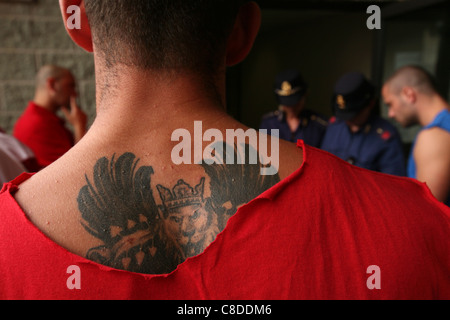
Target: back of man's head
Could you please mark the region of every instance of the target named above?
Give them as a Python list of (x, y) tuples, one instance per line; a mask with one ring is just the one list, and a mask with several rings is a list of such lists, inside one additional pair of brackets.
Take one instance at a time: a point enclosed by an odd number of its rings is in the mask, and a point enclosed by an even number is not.
[(47, 80), (52, 78), (53, 79), (58, 80), (71, 72), (67, 69), (63, 68), (56, 65), (45, 65), (41, 67), (37, 73), (35, 80), (36, 86), (36, 90), (46, 90), (47, 86)]
[(422, 67), (413, 65), (408, 65), (410, 66), (405, 66), (399, 69), (388, 79), (387, 83), (394, 94), (399, 94), (403, 87), (407, 86), (413, 88), (417, 91), (422, 94), (429, 95), (433, 95), (438, 93), (437, 87), (434, 79), (432, 75)]
[(93, 42), (97, 50), (104, 58), (107, 66), (113, 66), (119, 64), (149, 70), (184, 71), (193, 71), (207, 75), (215, 74), (225, 51), (226, 40), (233, 27), (239, 7), (246, 0), (113, 0), (85, 0), (86, 11), (93, 36)]

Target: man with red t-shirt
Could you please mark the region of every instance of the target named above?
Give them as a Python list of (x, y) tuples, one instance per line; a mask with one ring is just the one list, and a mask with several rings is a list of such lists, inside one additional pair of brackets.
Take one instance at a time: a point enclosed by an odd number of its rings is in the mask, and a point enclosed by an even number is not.
[[(13, 135), (23, 143), (32, 149), (40, 166), (45, 167), (49, 165), (59, 158), (72, 148), (86, 133), (86, 125), (87, 117), (76, 104), (76, 86), (74, 77), (69, 70), (56, 66), (48, 65), (41, 68), (38, 73), (36, 79), (36, 91), (34, 99), (29, 104), (24, 112), (15, 125)], [(57, 115), (58, 110), (62, 110), (68, 122), (73, 126), (74, 134), (65, 127), (65, 121)]]
[[(450, 299), (450, 209), (437, 201), (423, 184), (408, 179), (386, 175), (355, 167), (326, 152), (306, 146), (300, 141), (297, 145), (268, 136), (262, 133), (244, 143), (212, 141), (211, 137), (249, 129), (226, 114), (225, 89), (225, 68), (243, 60), (250, 50), (258, 32), (261, 18), (259, 7), (253, 2), (234, 0), (205, 1), (201, 0), (60, 0), (65, 22), (70, 18), (70, 4), (80, 7), (80, 29), (67, 29), (73, 40), (87, 50), (95, 52), (97, 86), (97, 118), (85, 138), (61, 158), (35, 175), (23, 175), (2, 189), (0, 197), (0, 298), (17, 299), (387, 299)], [(175, 164), (172, 155), (181, 142), (174, 133), (181, 130), (187, 136), (194, 137), (194, 146), (183, 148), (183, 158), (204, 151), (203, 156), (212, 156), (214, 161)], [(280, 152), (275, 175), (262, 175), (268, 165), (263, 157), (253, 157), (255, 153), (266, 154), (269, 146), (272, 153)], [(204, 135), (194, 125), (201, 121)]]

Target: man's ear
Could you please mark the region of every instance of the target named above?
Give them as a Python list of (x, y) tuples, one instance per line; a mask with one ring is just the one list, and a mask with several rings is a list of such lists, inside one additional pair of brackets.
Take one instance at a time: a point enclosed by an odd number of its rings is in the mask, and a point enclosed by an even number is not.
[(401, 94), (406, 101), (410, 103), (415, 103), (417, 99), (417, 97), (416, 93), (414, 89), (408, 86), (406, 86), (402, 88)]
[[(92, 39), (91, 29), (86, 14), (84, 0), (59, 0), (61, 10), (65, 27), (69, 35), (76, 44), (82, 48), (89, 52), (93, 52), (93, 48)], [(73, 28), (72, 23), (74, 19), (79, 19), (79, 28)], [(69, 26), (69, 20), (72, 21)]]
[(250, 2), (243, 5), (240, 9), (233, 29), (228, 39), (227, 46), (227, 51), (226, 62), (227, 66), (232, 66), (237, 64), (244, 60), (252, 48), (261, 24), (261, 11), (258, 5), (254, 2)]
[(55, 85), (56, 87), (56, 79), (52, 77), (46, 80), (46, 85), (48, 93), (49, 92), (55, 92), (56, 90)]

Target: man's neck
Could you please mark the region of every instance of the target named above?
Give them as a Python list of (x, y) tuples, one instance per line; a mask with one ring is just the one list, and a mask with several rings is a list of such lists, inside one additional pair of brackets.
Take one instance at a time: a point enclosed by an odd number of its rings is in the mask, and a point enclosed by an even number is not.
[(40, 107), (41, 107), (53, 113), (56, 113), (58, 110), (58, 106), (53, 103), (52, 102), (50, 98), (45, 94), (41, 92), (37, 92), (34, 97), (33, 102)]
[(286, 116), (286, 119), (290, 120), (293, 119), (299, 119), (302, 108), (300, 105), (296, 105), (298, 106), (291, 107), (281, 106), (282, 109)]
[(296, 132), (300, 124), (301, 119), (300, 118), (300, 114), (302, 109), (302, 105), (298, 105), (294, 107), (289, 107), (283, 106), (281, 107), (285, 115), (285, 118), (291, 132)]
[[(121, 76), (114, 79), (114, 83), (107, 89), (101, 84), (97, 84), (97, 117), (91, 130), (106, 133), (110, 132), (107, 128), (113, 129), (116, 137), (122, 134), (130, 138), (135, 134), (140, 137), (144, 133), (154, 133), (158, 135), (181, 128), (187, 124), (196, 120), (209, 121), (216, 121), (222, 117), (226, 116), (224, 101), (215, 98), (213, 94), (207, 95), (204, 86), (193, 77), (188, 75), (168, 76), (158, 77), (150, 72), (144, 73), (138, 70), (128, 70), (120, 72)], [(224, 97), (223, 89), (217, 95)], [(131, 127), (133, 132), (129, 131)]]

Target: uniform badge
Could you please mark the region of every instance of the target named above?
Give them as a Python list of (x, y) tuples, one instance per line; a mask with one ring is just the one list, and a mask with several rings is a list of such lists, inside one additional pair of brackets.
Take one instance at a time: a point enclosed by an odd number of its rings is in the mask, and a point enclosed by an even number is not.
[(300, 91), (301, 88), (292, 88), (292, 86), (288, 81), (284, 81), (281, 86), (281, 90), (277, 89), (276, 92), (279, 96), (289, 96), (294, 94)]
[(391, 133), (389, 131), (385, 131), (381, 136), (383, 140), (387, 141), (388, 140), (391, 138)]
[(342, 110), (344, 110), (346, 107), (346, 103), (344, 97), (342, 95), (338, 95), (337, 97), (337, 101), (336, 101), (338, 105), (338, 107)]
[(380, 127), (377, 131), (378, 134), (380, 135), (382, 139), (386, 141), (390, 139), (392, 135), (389, 131), (386, 131), (381, 128)]
[(282, 91), (287, 93), (291, 92), (292, 88), (291, 84), (289, 82), (285, 81), (282, 84)]

